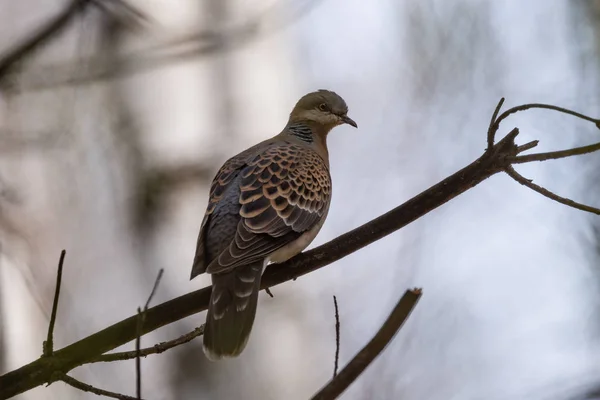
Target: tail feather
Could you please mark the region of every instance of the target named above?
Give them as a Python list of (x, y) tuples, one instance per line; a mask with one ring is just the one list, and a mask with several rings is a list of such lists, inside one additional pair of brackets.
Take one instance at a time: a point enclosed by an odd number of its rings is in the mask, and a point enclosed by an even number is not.
[(242, 352), (248, 341), (255, 317), (261, 277), (263, 268), (262, 262), (246, 265), (225, 273), (212, 274), (212, 292), (206, 320), (203, 338), (203, 350), (209, 360), (215, 361), (223, 358), (234, 357)]

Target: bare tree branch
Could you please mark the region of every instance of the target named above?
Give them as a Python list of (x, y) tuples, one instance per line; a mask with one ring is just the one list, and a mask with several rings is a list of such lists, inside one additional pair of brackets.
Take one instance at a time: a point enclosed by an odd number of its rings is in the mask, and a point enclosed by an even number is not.
[(340, 343), (340, 323), (338, 305), (336, 295), (333, 296), (335, 315), (335, 327), (336, 347), (334, 363), (334, 368), (333, 377), (337, 376), (338, 370), (339, 357)]
[(501, 114), (496, 120), (493, 124), (492, 131), (497, 131), (502, 121), (509, 117), (509, 116), (517, 113), (518, 112), (525, 111), (531, 109), (545, 109), (555, 111), (576, 117), (583, 120), (594, 123), (600, 129), (600, 119), (595, 118), (591, 117), (585, 115), (562, 107), (551, 105), (539, 103), (531, 103), (514, 107), (509, 109)]
[(58, 265), (57, 277), (54, 296), (53, 303), (49, 325), (47, 335), (47, 340), (43, 342), (43, 356), (49, 357), (53, 355), (53, 335), (56, 318), (61, 285), (63, 268), (64, 260), (67, 252), (63, 249), (61, 252)]
[(90, 363), (105, 362), (110, 362), (127, 360), (135, 358), (138, 356), (143, 357), (154, 354), (159, 354), (174, 347), (187, 343), (197, 337), (202, 335), (204, 331), (204, 323), (203, 325), (184, 335), (183, 335), (176, 339), (166, 342), (162, 342), (151, 347), (139, 350), (139, 354), (137, 350), (124, 352), (111, 353), (102, 355), (90, 360)]
[(519, 146), (517, 148), (519, 153), (529, 150), (536, 147), (539, 143), (539, 140), (535, 140)]
[(375, 336), (369, 342), (348, 364), (344, 369), (316, 394), (310, 400), (331, 400), (335, 399), (354, 382), (385, 348), (391, 341), (407, 319), (420, 298), (422, 293), (421, 289), (412, 289), (405, 292)]
[(582, 204), (569, 199), (559, 196), (548, 190), (540, 186), (535, 184), (530, 180), (524, 177), (514, 170), (513, 166), (506, 166), (506, 173), (511, 177), (521, 184), (535, 191), (548, 198), (567, 206), (584, 211), (600, 215), (600, 209)]
[(90, 0), (72, 0), (61, 13), (41, 27), (28, 38), (15, 46), (0, 58), (0, 84), (2, 84), (8, 73), (12, 69), (19, 63), (41, 46), (45, 44), (52, 39), (64, 29), (79, 13), (83, 11), (90, 2)]
[(505, 100), (504, 98), (501, 98), (494, 111), (492, 115), (487, 134), (487, 147), (486, 151), (491, 151), (493, 147), (498, 126), (495, 125), (497, 118), (499, 112)]
[(91, 393), (95, 394), (99, 396), (103, 396), (116, 399), (125, 400), (140, 400), (139, 397), (134, 397), (104, 390), (85, 383), (78, 380), (72, 377), (67, 375), (62, 375), (59, 380), (73, 387), (82, 391)]
[(513, 157), (509, 157), (508, 160), (511, 164), (519, 164), (526, 163), (534, 161), (544, 161), (554, 159), (559, 159), (564, 158), (591, 153), (600, 150), (600, 142), (594, 144), (583, 146), (565, 150), (550, 152), (532, 154)]
[(138, 308), (138, 322), (137, 326), (136, 349), (136, 390), (137, 398), (141, 400), (141, 343), (142, 329), (145, 321), (145, 317), (148, 310), (149, 305), (157, 289), (162, 277), (164, 270), (160, 269), (157, 276), (155, 281), (151, 292), (145, 304), (143, 309)]

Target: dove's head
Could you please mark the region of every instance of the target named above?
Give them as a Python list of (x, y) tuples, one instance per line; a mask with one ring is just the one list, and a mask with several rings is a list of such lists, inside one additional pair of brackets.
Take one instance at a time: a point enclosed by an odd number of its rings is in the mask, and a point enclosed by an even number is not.
[(348, 124), (356, 128), (357, 124), (347, 115), (348, 111), (348, 107), (343, 99), (334, 92), (322, 89), (315, 92), (308, 93), (299, 100), (291, 112), (289, 123), (305, 123), (310, 126), (318, 128), (321, 132), (328, 133), (333, 127), (344, 124)]

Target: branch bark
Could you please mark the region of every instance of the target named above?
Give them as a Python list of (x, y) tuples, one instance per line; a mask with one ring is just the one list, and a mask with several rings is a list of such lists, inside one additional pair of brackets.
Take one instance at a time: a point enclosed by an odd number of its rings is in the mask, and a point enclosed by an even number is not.
[[(261, 285), (262, 290), (295, 279), (332, 263), (398, 230), (499, 172), (504, 171), (508, 164), (507, 157), (518, 155), (518, 149), (514, 141), (519, 129), (515, 128), (482, 156), (466, 167), (401, 205), (373, 220), (321, 246), (301, 254), (282, 264), (270, 265), (264, 273)], [(137, 335), (137, 314), (55, 352), (52, 357), (44, 357), (0, 377), (0, 399), (6, 399), (34, 388), (38, 386), (56, 381), (58, 376), (66, 374), (72, 369), (87, 363), (103, 354), (135, 339)], [(212, 288), (206, 287), (148, 309), (142, 332), (144, 334), (181, 319), (206, 310)]]

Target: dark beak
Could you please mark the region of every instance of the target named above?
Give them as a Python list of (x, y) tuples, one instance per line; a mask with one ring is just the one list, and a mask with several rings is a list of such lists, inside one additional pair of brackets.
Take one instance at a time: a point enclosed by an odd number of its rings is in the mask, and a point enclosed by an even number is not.
[(341, 119), (344, 123), (352, 126), (356, 128), (358, 127), (356, 122), (346, 115), (342, 115), (341, 118)]

